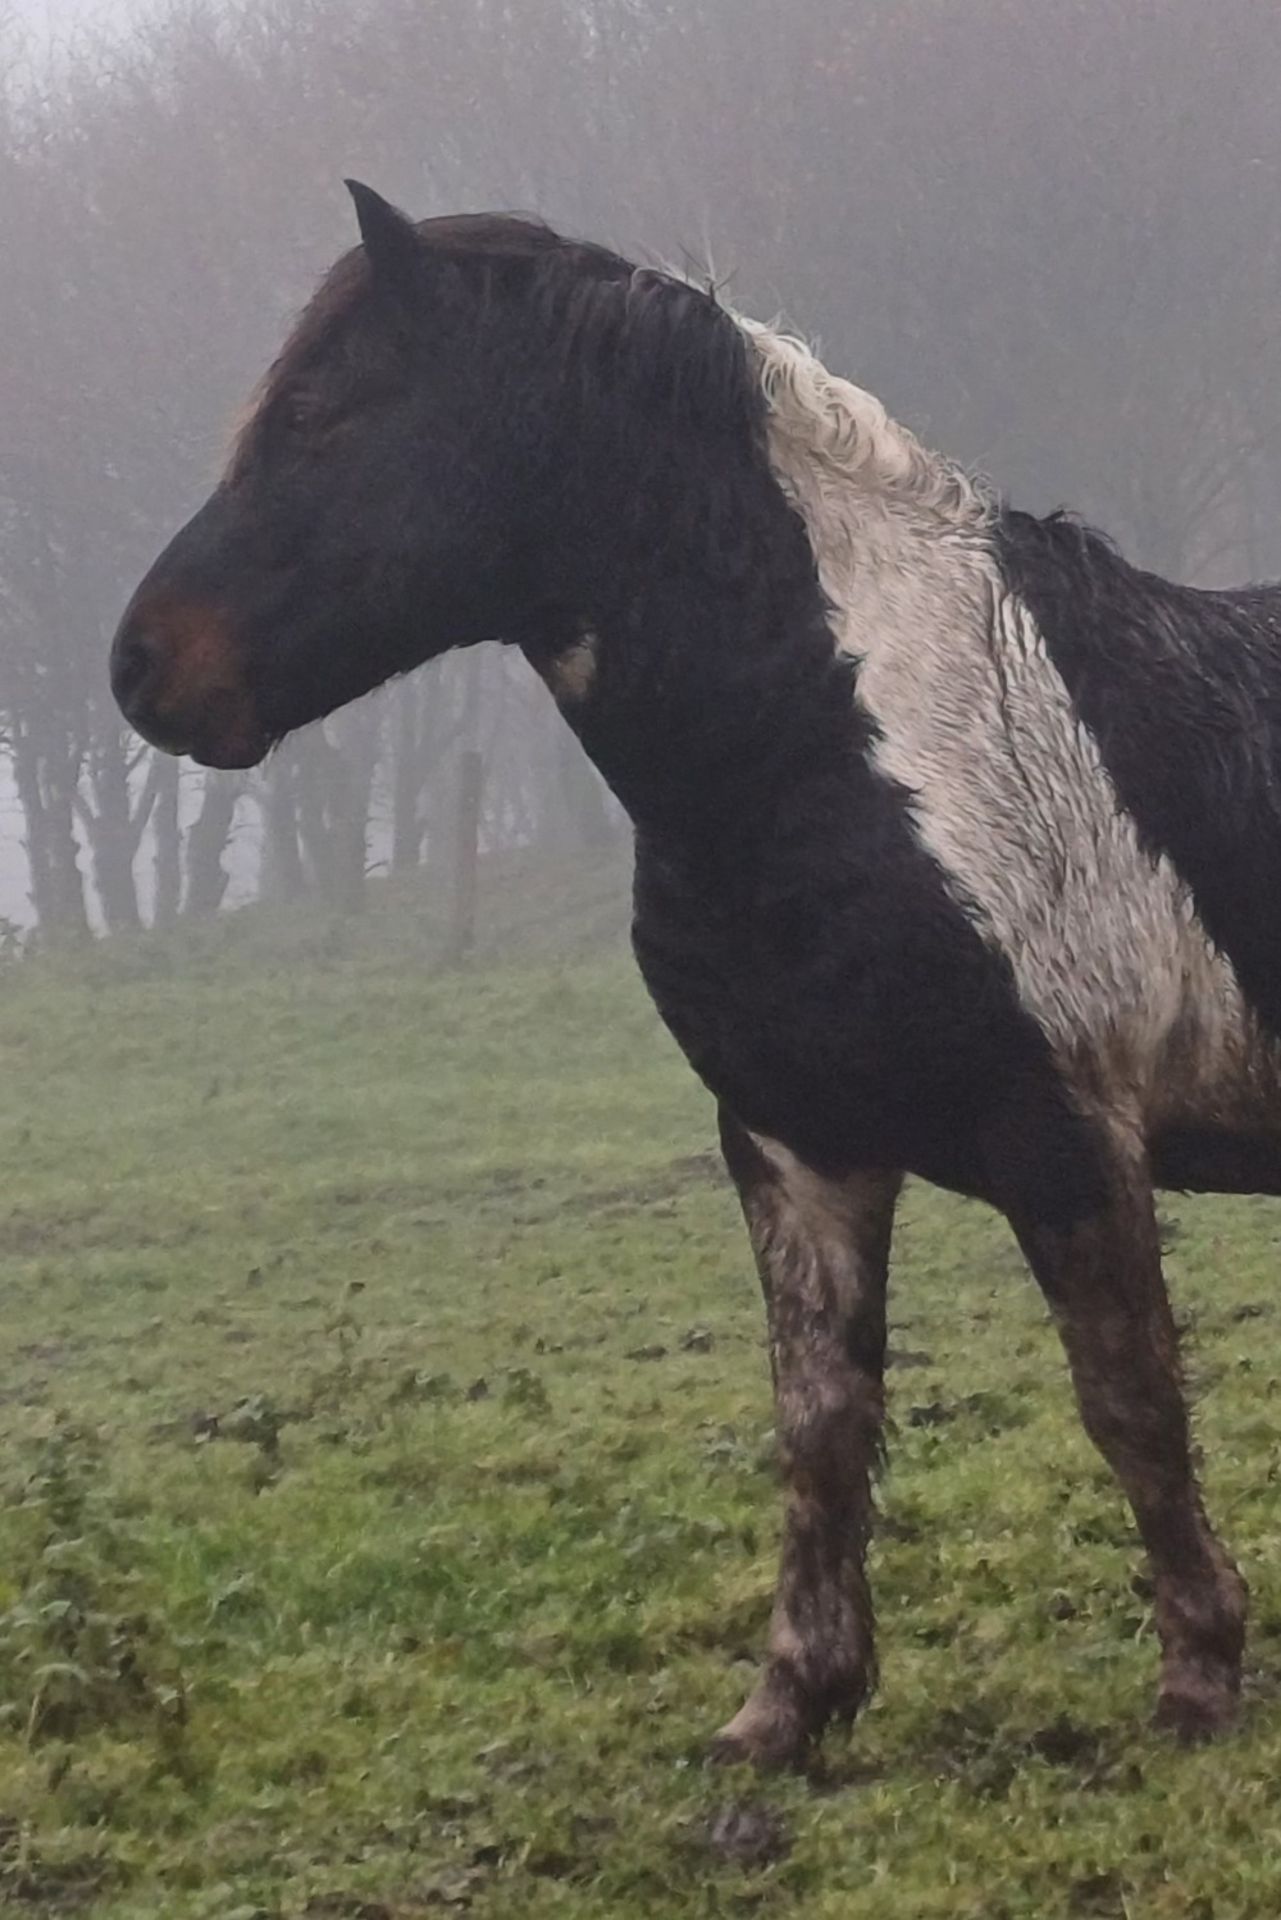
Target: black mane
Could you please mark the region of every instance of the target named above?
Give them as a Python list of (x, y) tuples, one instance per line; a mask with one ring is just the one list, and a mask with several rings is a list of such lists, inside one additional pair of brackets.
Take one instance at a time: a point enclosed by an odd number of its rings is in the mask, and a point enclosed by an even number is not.
[[(432, 217), (413, 226), (423, 253), (418, 309), (419, 341), (429, 351), (434, 341), (456, 340), (473, 353), (486, 350), (516, 366), (531, 366), (537, 344), (539, 380), (559, 387), (559, 401), (593, 412), (624, 399), (687, 431), (760, 435), (765, 407), (742, 331), (709, 290), (667, 273), (638, 266), (602, 245), (567, 238), (537, 219), (515, 214), (477, 213)], [(257, 428), (286, 390), (326, 356), (337, 333), (374, 294), (366, 249), (358, 246), (341, 257), (327, 273), (270, 369), (233, 455), (233, 470), (251, 458)]]

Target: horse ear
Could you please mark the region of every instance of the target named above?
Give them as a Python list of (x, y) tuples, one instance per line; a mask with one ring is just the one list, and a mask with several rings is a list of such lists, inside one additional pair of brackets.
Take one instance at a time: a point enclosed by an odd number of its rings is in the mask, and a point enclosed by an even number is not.
[(412, 222), (375, 191), (359, 181), (349, 179), (344, 182), (354, 202), (360, 233), (375, 279), (398, 289), (407, 288), (421, 255), (419, 237)]

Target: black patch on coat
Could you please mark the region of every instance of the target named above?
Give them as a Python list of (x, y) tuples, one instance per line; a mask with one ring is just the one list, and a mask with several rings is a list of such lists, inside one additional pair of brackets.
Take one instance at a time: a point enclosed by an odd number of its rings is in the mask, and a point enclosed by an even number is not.
[(1040, 520), (1010, 509), (1000, 519), (995, 542), (1006, 581), (1030, 610), (1080, 717), (1092, 735), (1124, 809), (1133, 817), (1142, 844), (1153, 857), (1165, 853), (1190, 889), (1203, 924), (1235, 966), (1244, 992), (1274, 1033), (1281, 1034), (1281, 588), (1207, 591), (1182, 587), (1130, 566), (1101, 535), (1062, 515)]
[(1273, 1136), (1232, 1132), (1221, 1129), (1186, 1125), (1162, 1129), (1151, 1142), (1150, 1155), (1154, 1184), (1161, 1188), (1199, 1192), (1281, 1195), (1281, 1140)]

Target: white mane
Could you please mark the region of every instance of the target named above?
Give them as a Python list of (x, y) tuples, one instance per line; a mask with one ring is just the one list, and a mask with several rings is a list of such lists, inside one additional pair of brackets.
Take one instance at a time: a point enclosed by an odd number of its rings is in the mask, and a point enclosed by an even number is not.
[(984, 491), (958, 465), (926, 449), (907, 428), (892, 419), (878, 398), (830, 372), (802, 340), (740, 316), (738, 320), (755, 353), (769, 413), (770, 437), (784, 454), (781, 465), (792, 470), (798, 457), (810, 459), (833, 476), (855, 484), (863, 493), (883, 496), (886, 505), (913, 506), (931, 517), (958, 526), (973, 527), (989, 520), (993, 506)]

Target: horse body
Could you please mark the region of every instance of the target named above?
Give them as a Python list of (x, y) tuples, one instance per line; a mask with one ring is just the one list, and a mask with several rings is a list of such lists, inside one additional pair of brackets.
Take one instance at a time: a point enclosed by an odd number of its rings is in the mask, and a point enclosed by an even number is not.
[[(1024, 1135), (1038, 1082), (1050, 1132), (1061, 1117), (1053, 1091), (1069, 1085), (1076, 1105), (1126, 1114), (1158, 1166), (1167, 1157), (1180, 1185), (1281, 1192), (1281, 1052), (1245, 999), (1230, 960), (1209, 942), (1189, 887), (1165, 852), (1144, 845), (1022, 591), (1036, 571), (1008, 559), (1011, 519), (945, 465), (920, 452), (868, 397), (829, 376), (794, 344), (754, 327), (749, 335), (768, 399), (767, 440), (771, 468), (804, 525), (826, 606), (823, 647), (786, 691), (795, 744), (760, 821), (744, 796), (729, 833), (711, 839), (705, 807), (694, 807), (693, 852), (681, 865), (682, 828), (639, 836), (636, 937), (642, 972), (687, 1054), (730, 1108), (822, 1165), (891, 1164), (1001, 1204), (1000, 1175), (977, 1164), (983, 1110), (1008, 1102)], [(1092, 558), (1112, 576), (1124, 565), (1081, 530), (1071, 529), (1078, 608), (1098, 596)], [(794, 661), (808, 616), (801, 588), (778, 643)], [(644, 690), (626, 714), (628, 742), (652, 738)], [(750, 760), (737, 775), (760, 807), (762, 779)], [(845, 686), (829, 670), (832, 642), (851, 670)], [(1174, 590), (1196, 632), (1200, 597)], [(581, 690), (571, 689), (562, 704), (582, 730)], [(727, 690), (711, 726), (731, 731)], [(1144, 639), (1141, 632), (1125, 638), (1132, 672)], [(587, 738), (607, 774), (610, 742)], [(733, 791), (735, 778), (721, 771), (716, 791)]]
[(1161, 1716), (1192, 1738), (1229, 1720), (1239, 1687), (1245, 1588), (1205, 1519), (1194, 1475), (1152, 1199), (1153, 1183), (1281, 1193), (1281, 855), (1275, 773), (1281, 736), (1279, 602), (1265, 593), (1201, 597), (1138, 574), (1086, 531), (1005, 511), (794, 342), (733, 318), (695, 290), (515, 223), (414, 228), (361, 189), (365, 257), (344, 263), (285, 349), (224, 484), (138, 589), (115, 646), (116, 686), (127, 713), (157, 741), (222, 763), (256, 759), (279, 734), (446, 646), (499, 635), (519, 642), (636, 823), (635, 952), (658, 1009), (719, 1103), (725, 1159), (740, 1194), (766, 1297), (785, 1494), (782, 1560), (764, 1677), (720, 1745), (763, 1762), (796, 1760), (831, 1716), (853, 1714), (872, 1681), (874, 1624), (864, 1568), (881, 1423), (887, 1265), (896, 1194), (907, 1172), (988, 1200), (1009, 1217), (1062, 1333), (1085, 1423), (1128, 1495), (1153, 1565), (1162, 1653)]

